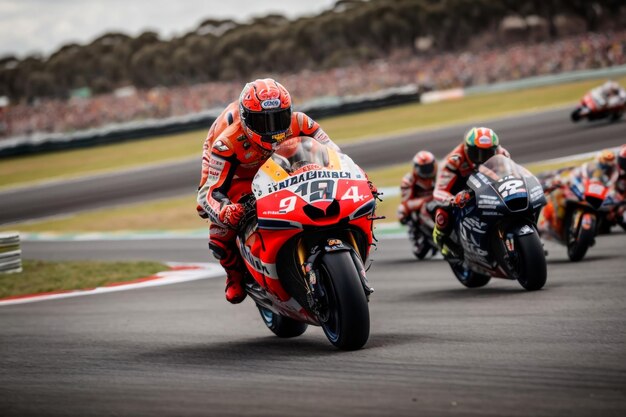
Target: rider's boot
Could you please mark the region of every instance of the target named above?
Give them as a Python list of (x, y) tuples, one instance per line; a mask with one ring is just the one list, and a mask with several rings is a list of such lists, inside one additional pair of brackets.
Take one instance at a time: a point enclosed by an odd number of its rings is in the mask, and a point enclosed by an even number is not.
[(436, 226), (433, 230), (433, 239), (439, 248), (442, 255), (446, 260), (451, 261), (457, 260), (462, 262), (463, 258), (463, 251), (462, 247), (453, 240), (450, 235), (439, 229)]
[(236, 304), (242, 302), (245, 298), (247, 294), (244, 289), (242, 284), (244, 271), (243, 261), (237, 251), (232, 244), (232, 240), (222, 240), (222, 236), (217, 235), (222, 230), (212, 226), (213, 233), (209, 243), (209, 247), (216, 259), (218, 259), (227, 274), (225, 292), (226, 299), (231, 303)]
[(227, 301), (233, 304), (237, 304), (242, 302), (246, 297), (247, 293), (245, 291), (242, 285), (242, 281), (243, 277), (240, 271), (231, 270), (227, 270), (227, 274), (225, 290), (225, 296)]

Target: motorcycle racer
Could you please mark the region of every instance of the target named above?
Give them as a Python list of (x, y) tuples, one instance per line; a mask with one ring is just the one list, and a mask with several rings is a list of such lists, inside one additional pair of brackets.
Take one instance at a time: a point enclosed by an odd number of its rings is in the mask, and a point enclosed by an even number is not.
[(421, 210), (425, 203), (431, 200), (434, 188), (435, 178), (437, 174), (437, 162), (434, 156), (431, 152), (422, 150), (416, 153), (413, 159), (413, 169), (403, 177), (401, 184), (401, 202), (397, 210), (397, 218), (400, 223), (405, 224), (412, 212)]
[(591, 90), (591, 95), (599, 108), (610, 108), (623, 105), (626, 101), (626, 91), (615, 81), (608, 80), (602, 85)]
[(437, 176), (434, 192), (434, 199), (440, 203), (435, 214), (435, 227), (433, 231), (433, 238), (444, 257), (460, 257), (463, 251), (450, 238), (453, 227), (450, 217), (453, 207), (464, 207), (472, 198), (466, 187), (467, 178), (477, 170), (479, 166), (493, 156), (499, 154), (509, 157), (509, 152), (499, 145), (499, 137), (492, 129), (484, 127), (473, 127), (466, 133), (462, 142), (447, 155), (443, 165)]
[(564, 170), (560, 172), (555, 176), (544, 183), (544, 188), (548, 202), (543, 209), (541, 218), (538, 227), (540, 231), (544, 231), (550, 226), (557, 235), (561, 235), (563, 231), (567, 194), (566, 188), (568, 188), (579, 178), (583, 177), (585, 172), (587, 177), (594, 177), (601, 178), (605, 184), (614, 184), (617, 179), (617, 166), (616, 157), (613, 151), (609, 150), (603, 150), (597, 154), (593, 161), (585, 163), (580, 166)]
[(326, 145), (339, 149), (316, 122), (302, 112), (293, 112), (290, 94), (280, 83), (268, 78), (256, 80), (245, 85), (238, 100), (229, 104), (211, 126), (203, 146), (202, 173), (197, 196), (197, 209), (200, 216), (210, 221), (209, 236), (209, 248), (227, 273), (225, 294), (228, 301), (232, 303), (239, 303), (245, 298), (246, 294), (241, 284), (244, 270), (241, 257), (236, 248), (235, 240), (239, 223), (244, 215), (244, 207), (237, 202), (245, 195), (251, 193), (251, 181), (263, 162), (272, 154), (276, 144), (288, 138), (303, 135), (309, 136)]

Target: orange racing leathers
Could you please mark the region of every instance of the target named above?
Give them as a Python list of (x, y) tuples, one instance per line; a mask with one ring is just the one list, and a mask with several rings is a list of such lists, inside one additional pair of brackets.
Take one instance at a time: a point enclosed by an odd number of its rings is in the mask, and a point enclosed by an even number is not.
[[(463, 142), (456, 147), (445, 157), (442, 168), (438, 173), (434, 193), (434, 198), (438, 201), (448, 201), (458, 193), (466, 189), (467, 178), (478, 169), (468, 158), (465, 153)], [(500, 145), (496, 153), (510, 158), (509, 152)]]
[(416, 175), (413, 172), (409, 172), (403, 178), (401, 184), (401, 202), (398, 208), (398, 221), (405, 223), (412, 212), (421, 210), (425, 203), (432, 199), (434, 186), (434, 178), (423, 178)]
[[(235, 101), (228, 106), (214, 122), (209, 131), (203, 147), (202, 174), (197, 197), (199, 215), (210, 220), (209, 239), (209, 247), (229, 276), (240, 278), (243, 266), (235, 246), (236, 231), (220, 221), (219, 214), (223, 206), (230, 203), (236, 203), (246, 194), (251, 193), (251, 182), (260, 166), (273, 153), (261, 149), (249, 141), (241, 125), (238, 102)], [(336, 146), (316, 122), (302, 112), (293, 112), (291, 125), (284, 138), (303, 135), (311, 137), (338, 150)]]

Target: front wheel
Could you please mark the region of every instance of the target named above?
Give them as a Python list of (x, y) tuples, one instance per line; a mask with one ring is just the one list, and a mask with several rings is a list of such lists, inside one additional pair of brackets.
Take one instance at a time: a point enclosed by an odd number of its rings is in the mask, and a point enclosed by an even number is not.
[(350, 253), (346, 251), (332, 252), (324, 254), (320, 266), (320, 278), (326, 294), (325, 310), (320, 316), (321, 326), (329, 341), (335, 346), (343, 350), (355, 350), (361, 348), (367, 341), (369, 336), (370, 324), (368, 303), (357, 268)]
[(570, 116), (572, 121), (575, 122), (579, 121), (581, 118), (581, 110), (579, 107), (572, 112)]
[(524, 289), (530, 291), (539, 290), (545, 285), (547, 277), (547, 267), (542, 243), (537, 233), (526, 234), (528, 235), (517, 236), (516, 249), (518, 260), (518, 264), (517, 279)]
[(584, 213), (576, 220), (572, 221), (570, 227), (567, 246), (569, 259), (574, 262), (579, 261), (583, 259), (588, 249), (594, 242), (596, 231), (596, 216), (590, 213)]
[(450, 266), (455, 276), (465, 287), (472, 288), (476, 288), (485, 286), (489, 282), (491, 278), (490, 276), (478, 273), (464, 266), (460, 261), (456, 263), (450, 263)]
[(427, 238), (416, 226), (412, 226), (414, 229), (410, 231), (410, 235), (413, 246), (413, 254), (420, 260), (424, 259), (428, 253), (434, 249), (430, 244)]
[(307, 324), (292, 319), (275, 313), (264, 307), (257, 305), (257, 307), (264, 322), (271, 331), (279, 337), (286, 338), (296, 337), (302, 335), (307, 328)]

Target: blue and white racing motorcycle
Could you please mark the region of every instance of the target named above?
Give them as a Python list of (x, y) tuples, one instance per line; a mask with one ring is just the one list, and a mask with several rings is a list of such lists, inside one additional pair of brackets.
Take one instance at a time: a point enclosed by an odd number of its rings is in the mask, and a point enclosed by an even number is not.
[(542, 243), (536, 228), (536, 224), (540, 210), (546, 203), (542, 187), (536, 177), (527, 170), (505, 156), (495, 155), (479, 167), (478, 171), (468, 178), (467, 185), (473, 197), (463, 208), (455, 207), (453, 211), (455, 226), (451, 238), (462, 250), (461, 256), (447, 259), (457, 279), (467, 287), (480, 287), (485, 285), (494, 277), (516, 280), (527, 290), (537, 290), (543, 287), (547, 279), (546, 261)]

